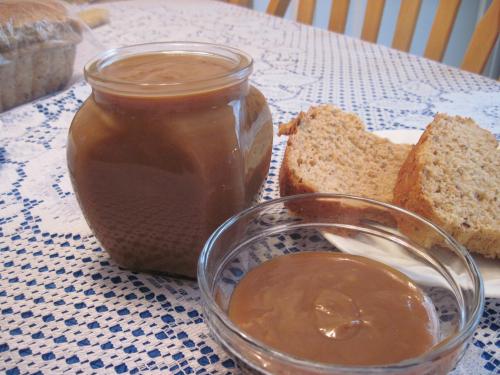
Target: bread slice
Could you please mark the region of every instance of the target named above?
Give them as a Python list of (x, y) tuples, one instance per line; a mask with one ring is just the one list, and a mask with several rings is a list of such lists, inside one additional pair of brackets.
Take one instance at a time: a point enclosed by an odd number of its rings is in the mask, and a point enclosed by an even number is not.
[(424, 216), (440, 226), (470, 250), (482, 254), (487, 257), (500, 257), (500, 153), (496, 139), (491, 133), (481, 128), (470, 118), (438, 114), (424, 132), (416, 146), (412, 150), (401, 168), (394, 190), (394, 203)]
[(306, 113), (302, 113), (295, 119), (280, 127), (279, 135), (288, 134), (289, 138), (280, 172), (280, 192), (281, 196), (312, 192), (322, 192), (351, 194), (370, 198), (386, 202), (392, 202), (394, 185), (400, 168), (412, 146), (395, 144), (366, 130), (360, 118), (354, 114), (345, 112), (331, 105), (322, 105), (311, 109)]

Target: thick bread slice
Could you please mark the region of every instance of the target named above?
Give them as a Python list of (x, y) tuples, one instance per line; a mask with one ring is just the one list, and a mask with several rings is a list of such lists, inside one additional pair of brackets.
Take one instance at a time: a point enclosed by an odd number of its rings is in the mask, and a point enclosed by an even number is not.
[(299, 117), (280, 127), (280, 135), (286, 133), (289, 137), (280, 173), (280, 190), (281, 196), (311, 192), (322, 192), (352, 194), (392, 203), (393, 189), (400, 167), (408, 154), (411, 146), (394, 144), (365, 130), (364, 126), (360, 118), (354, 114), (345, 112), (331, 105), (322, 105), (311, 109), (306, 113), (301, 113)]
[(457, 240), (472, 251), (483, 254), (487, 257), (500, 257), (500, 152), (497, 148), (498, 143), (492, 134), (478, 126), (472, 119), (438, 114), (422, 135), (418, 143), (412, 150), (401, 168), (394, 190), (394, 203), (425, 216), (443, 228)]

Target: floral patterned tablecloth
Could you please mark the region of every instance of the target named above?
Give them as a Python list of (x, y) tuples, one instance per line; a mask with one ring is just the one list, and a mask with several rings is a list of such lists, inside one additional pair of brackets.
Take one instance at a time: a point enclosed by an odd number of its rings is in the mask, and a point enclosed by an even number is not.
[[(89, 230), (76, 203), (66, 170), (65, 147), (68, 128), (74, 114), (90, 92), (89, 85), (80, 80), (65, 91), (0, 114), (0, 370), (7, 374), (108, 373), (236, 374), (235, 362), (211, 339), (200, 312), (199, 293), (195, 282), (131, 272), (119, 269), (102, 249)], [(276, 126), (313, 104), (329, 102), (360, 115), (370, 130), (423, 129), (437, 111), (470, 116), (500, 138), (500, 84), (492, 80), (384, 47), (223, 3), (208, 1), (163, 1), (107, 2), (112, 22), (95, 30), (95, 37), (107, 47), (155, 41), (187, 40), (217, 42), (241, 48), (255, 57), (255, 69), (251, 80), (268, 98)], [(500, 373), (500, 300), (488, 298), (480, 325), (466, 354), (454, 374), (477, 374)], [(261, 199), (267, 200), (277, 196), (277, 173), (286, 139), (275, 137), (273, 158), (269, 176), (261, 193)]]

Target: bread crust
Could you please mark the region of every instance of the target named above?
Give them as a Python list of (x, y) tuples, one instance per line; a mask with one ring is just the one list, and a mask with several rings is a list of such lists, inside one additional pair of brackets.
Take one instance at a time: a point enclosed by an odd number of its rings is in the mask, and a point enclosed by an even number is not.
[[(416, 146), (412, 148), (407, 158), (403, 163), (399, 172), (394, 191), (394, 198), (393, 203), (426, 217), (432, 214), (433, 210), (430, 202), (424, 193), (422, 187), (422, 175), (423, 165), (420, 160), (419, 155), (420, 146), (425, 143), (428, 137), (428, 133), (424, 132)], [(441, 220), (433, 221), (439, 225), (443, 224)]]
[(305, 183), (292, 171), (288, 164), (288, 153), (285, 149), (285, 154), (283, 160), (280, 170), (279, 178), (279, 182), (280, 194), (282, 197), (290, 195), (303, 194), (317, 192), (312, 186)]
[(10, 22), (14, 28), (26, 26), (38, 21), (42, 18), (50, 22), (58, 22), (66, 20), (66, 9), (63, 4), (55, 0), (3, 0), (0, 6), (2, 11), (0, 14), (0, 24), (4, 25), (5, 23)]
[(308, 193), (312, 193), (316, 191), (313, 187), (303, 182), (292, 170), (289, 165), (289, 150), (294, 144), (294, 139), (293, 134), (296, 133), (301, 121), (304, 119), (305, 115), (302, 111), (298, 116), (287, 123), (280, 125), (278, 133), (279, 136), (284, 135), (289, 135), (283, 159), (281, 164), (279, 176), (279, 182), (280, 196), (284, 197), (284, 196)]
[(33, 0), (4, 1), (0, 5), (0, 52), (15, 52), (17, 49), (40, 43), (48, 42), (52, 40), (57, 40), (60, 42), (66, 42), (77, 43), (80, 39), (81, 31), (77, 23), (68, 16), (66, 9), (60, 2), (52, 0), (39, 1)]

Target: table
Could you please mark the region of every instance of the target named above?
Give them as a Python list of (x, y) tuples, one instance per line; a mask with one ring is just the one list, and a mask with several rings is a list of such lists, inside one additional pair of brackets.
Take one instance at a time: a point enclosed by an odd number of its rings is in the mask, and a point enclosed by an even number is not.
[[(0, 370), (6, 374), (107, 373), (238, 374), (235, 364), (210, 337), (200, 312), (198, 287), (195, 282), (126, 271), (118, 268), (101, 248), (87, 226), (76, 203), (66, 170), (65, 145), (68, 127), (74, 114), (91, 90), (80, 80), (64, 92), (20, 107), (0, 115)], [(360, 115), (370, 130), (405, 129), (423, 129), (437, 111), (471, 116), (500, 139), (500, 83), (394, 50), (223, 3), (207, 1), (164, 1), (110, 2), (104, 5), (111, 12), (111, 23), (95, 30), (96, 39), (108, 47), (152, 41), (183, 40), (210, 41), (239, 47), (255, 57), (255, 71), (251, 79), (268, 98), (276, 126), (315, 103), (330, 102)], [(453, 374), (477, 374), (500, 373), (500, 299), (487, 299), (483, 317), (465, 357)], [(268, 200), (277, 196), (277, 173), (286, 139), (275, 137), (272, 165), (260, 198)]]

